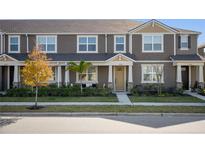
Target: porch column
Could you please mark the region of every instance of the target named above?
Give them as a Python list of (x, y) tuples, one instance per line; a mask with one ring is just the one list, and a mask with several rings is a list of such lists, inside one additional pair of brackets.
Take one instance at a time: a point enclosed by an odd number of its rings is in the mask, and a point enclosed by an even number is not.
[(128, 68), (128, 91), (130, 91), (133, 87), (133, 78), (132, 65), (129, 65)]
[(67, 86), (70, 82), (69, 74), (69, 70), (66, 70), (66, 66), (65, 68), (65, 85)]
[(203, 65), (199, 65), (199, 86), (202, 88), (204, 88), (204, 80), (203, 69)]
[(61, 67), (62, 66), (58, 66), (58, 70), (57, 81), (57, 86), (60, 87), (61, 85), (62, 79), (61, 72), (62, 74)]
[(112, 67), (114, 66), (110, 65), (109, 65), (108, 78), (108, 88), (113, 88), (112, 79)]
[(192, 81), (191, 76), (191, 66), (189, 66), (189, 90), (191, 90), (191, 85)]
[(7, 89), (10, 89), (10, 66), (7, 66)]
[(182, 88), (182, 78), (181, 65), (177, 65), (177, 81), (176, 79), (177, 86), (176, 84), (177, 88)]
[(14, 68), (14, 76), (13, 83), (13, 87), (18, 87), (18, 78), (19, 74), (18, 76), (19, 72), (18, 73), (19, 70), (17, 65), (15, 65)]

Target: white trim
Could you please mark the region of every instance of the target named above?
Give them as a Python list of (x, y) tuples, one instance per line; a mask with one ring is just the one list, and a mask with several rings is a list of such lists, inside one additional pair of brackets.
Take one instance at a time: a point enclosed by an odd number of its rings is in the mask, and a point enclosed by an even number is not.
[(29, 45), (28, 34), (26, 34), (26, 49), (27, 51), (25, 52), (29, 53)]
[(132, 34), (129, 34), (129, 51), (132, 55), (132, 42), (133, 44), (132, 39), (133, 39)]
[(3, 33), (1, 33), (1, 55), (3, 52)]
[(107, 43), (108, 45), (107, 38), (107, 34), (105, 34), (105, 51), (107, 54), (108, 50), (107, 51), (108, 48)]
[(10, 89), (10, 66), (7, 66), (8, 70), (7, 68), (7, 89)]
[(112, 83), (113, 81), (113, 75), (112, 77), (113, 70), (113, 66), (111, 65), (107, 66), (109, 67), (108, 70), (108, 83)]
[[(77, 35), (77, 53), (98, 53), (98, 35)], [(96, 51), (88, 51), (88, 41), (86, 44), (86, 49), (87, 47), (86, 51), (79, 51), (79, 38), (81, 37), (85, 37), (89, 38), (90, 37), (95, 37), (96, 39)]]
[(130, 65), (128, 67), (128, 83), (133, 83), (133, 68), (132, 67), (134, 66)]
[(133, 62), (134, 62), (136, 61), (132, 59), (123, 54), (119, 53), (114, 56), (110, 58), (103, 62), (108, 62), (113, 60), (115, 58), (119, 56), (125, 57), (124, 58), (129, 60)]
[[(20, 35), (9, 35), (8, 40), (8, 53), (20, 53)], [(17, 37), (18, 39), (18, 50), (16, 51), (11, 51), (10, 46), (11, 44), (10, 39), (13, 37)]]
[(191, 66), (189, 66), (189, 90), (191, 90), (191, 79), (192, 81), (191, 76)]
[[(94, 81), (82, 81), (82, 83), (87, 84), (89, 84), (94, 83), (92, 84), (98, 83), (98, 66), (92, 66), (90, 67), (95, 67), (96, 75), (96, 80)], [(79, 78), (79, 74), (80, 73), (76, 72), (76, 83), (80, 83)], [(88, 70), (86, 70), (86, 74), (88, 74)]]
[(42, 52), (49, 53), (57, 53), (57, 43), (58, 45), (57, 40), (57, 35), (36, 35), (36, 45), (39, 46), (38, 39), (40, 37), (46, 37), (46, 50), (47, 48), (47, 38), (50, 37), (54, 37), (55, 39), (55, 51), (48, 51), (50, 52), (46, 51), (44, 51)]
[[(147, 34), (142, 34), (142, 53), (164, 53), (164, 34), (154, 33), (145, 33)], [(149, 51), (145, 50), (144, 49), (144, 37), (146, 36), (151, 36), (152, 38), (152, 50)], [(155, 36), (161, 36), (161, 50), (157, 51), (155, 51), (153, 47), (154, 43), (153, 38)]]
[[(160, 66), (163, 68), (162, 79), (161, 83), (164, 83), (164, 64), (141, 64), (141, 83), (159, 83), (156, 81), (144, 81), (144, 67), (149, 66), (159, 65)], [(152, 72), (153, 74), (153, 70), (152, 68)]]
[[(126, 53), (126, 35), (114, 35), (114, 53)], [(116, 38), (118, 37), (123, 37), (124, 38), (124, 42), (123, 42), (124, 47), (123, 51), (117, 51), (116, 48)], [(118, 43), (118, 44), (122, 44), (123, 43)]]
[(4, 53), (5, 54), (0, 55), (0, 59), (2, 57), (7, 57), (11, 59), (16, 62), (20, 62), (19, 61)]
[(174, 55), (176, 55), (176, 34), (174, 34)]

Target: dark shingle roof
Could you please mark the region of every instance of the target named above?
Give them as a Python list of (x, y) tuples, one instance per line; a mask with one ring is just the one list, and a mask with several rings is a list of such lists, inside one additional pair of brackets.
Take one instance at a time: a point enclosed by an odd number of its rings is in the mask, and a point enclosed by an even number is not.
[[(43, 19), (39, 20), (0, 20), (0, 32), (13, 33), (126, 33), (132, 29), (146, 23), (139, 22), (135, 20), (119, 19), (86, 19), (82, 20), (56, 19)], [(174, 29), (180, 33), (194, 33), (199, 34), (199, 32), (188, 30), (183, 29), (175, 28), (168, 26), (169, 27)]]
[[(59, 54), (52, 53), (54, 54), (47, 54), (48, 59), (50, 59), (52, 61), (82, 61), (80, 60), (89, 61), (105, 61), (111, 58), (117, 54), (115, 53), (69, 53)], [(24, 61), (28, 58), (28, 54), (26, 53), (12, 53), (8, 54), (6, 55), (8, 55), (15, 59), (19, 61)], [(123, 55), (125, 55), (130, 58), (134, 60), (136, 60), (136, 57), (133, 55), (129, 53), (127, 53)]]
[(122, 20), (124, 19), (118, 20), (108, 20), (110, 19), (104, 20), (92, 20), (88, 19), (90, 20), (0, 20), (0, 29), (5, 32), (10, 33), (108, 33), (106, 32), (115, 33), (126, 33), (130, 29), (140, 25), (143, 23), (130, 20)]
[(170, 58), (175, 61), (194, 61), (192, 60), (197, 61), (201, 61), (202, 60), (199, 55), (195, 54), (184, 54), (182, 55), (172, 55)]

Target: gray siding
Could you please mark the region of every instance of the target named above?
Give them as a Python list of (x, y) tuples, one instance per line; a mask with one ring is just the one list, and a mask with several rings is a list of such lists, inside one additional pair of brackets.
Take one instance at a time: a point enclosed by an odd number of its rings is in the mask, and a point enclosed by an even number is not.
[(143, 53), (142, 50), (142, 35), (140, 34), (135, 34), (134, 36), (133, 34), (132, 42), (133, 46), (132, 50), (133, 48), (133, 54), (135, 54), (137, 56), (138, 60), (170, 60), (170, 55), (173, 55), (174, 53), (174, 35), (169, 34), (165, 34), (164, 37), (164, 52), (162, 53)]
[(191, 48), (189, 50), (185, 50), (184, 52), (184, 50), (180, 50), (178, 40), (180, 35), (176, 35), (176, 43), (177, 49), (176, 47), (177, 53), (178, 54), (196, 54), (197, 52), (197, 40), (198, 36), (193, 34), (194, 35), (190, 35), (191, 39)]
[(77, 36), (75, 35), (58, 35), (57, 38), (57, 49), (58, 53), (75, 53), (77, 50)]
[(114, 49), (114, 35), (107, 35), (107, 52), (109, 53), (113, 53)]
[(105, 51), (105, 35), (98, 35), (98, 53), (104, 53)]
[[(164, 64), (164, 86), (167, 87), (175, 87), (176, 85), (176, 68), (171, 64), (173, 63), (161, 63), (159, 64)], [(140, 82), (142, 81), (141, 77), (142, 73), (140, 72), (142, 72), (141, 68), (141, 64), (146, 64), (144, 63), (135, 63), (133, 66), (133, 81), (134, 85), (139, 85), (143, 84)]]
[(104, 83), (107, 87), (108, 83), (108, 66), (98, 66), (98, 81), (99, 87), (103, 87), (103, 85)]
[(27, 39), (26, 35), (20, 35), (20, 52), (22, 53), (26, 53), (27, 51)]
[(35, 48), (36, 44), (36, 35), (28, 35), (28, 41), (29, 47), (29, 51), (31, 51)]

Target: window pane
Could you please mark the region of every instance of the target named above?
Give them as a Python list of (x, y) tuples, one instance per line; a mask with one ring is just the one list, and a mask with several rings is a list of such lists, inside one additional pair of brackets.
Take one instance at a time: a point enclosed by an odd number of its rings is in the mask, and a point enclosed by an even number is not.
[(55, 44), (55, 37), (47, 37), (47, 43), (50, 44)]
[(48, 44), (47, 47), (47, 51), (55, 51), (55, 45), (53, 44)]
[(161, 44), (154, 44), (154, 51), (161, 51)]
[(181, 42), (188, 42), (188, 36), (181, 36)]
[(124, 37), (116, 37), (116, 43), (124, 44)]
[(10, 48), (11, 51), (18, 51), (18, 45), (11, 45)]
[(153, 39), (153, 43), (161, 44), (162, 41), (161, 36), (154, 36)]
[(46, 37), (38, 37), (38, 43), (41, 44), (46, 44)]
[(147, 51), (151, 51), (152, 49), (152, 44), (144, 44), (144, 50)]
[(94, 37), (89, 37), (88, 39), (88, 43), (92, 43), (95, 44), (96, 42), (96, 38)]
[(188, 43), (182, 42), (181, 44), (181, 48), (188, 48)]
[(152, 36), (144, 36), (144, 43), (147, 44), (152, 44)]
[(116, 51), (124, 51), (124, 45), (122, 44), (116, 44)]
[(87, 38), (85, 37), (80, 37), (79, 39), (79, 43), (87, 43)]
[(152, 81), (151, 76), (152, 78), (151, 74), (144, 74), (144, 81)]
[(96, 45), (88, 45), (88, 51), (96, 51)]
[(11, 37), (10, 39), (10, 43), (13, 44), (18, 44), (18, 37)]
[(79, 45), (79, 51), (86, 51), (87, 49), (86, 50), (86, 45)]

